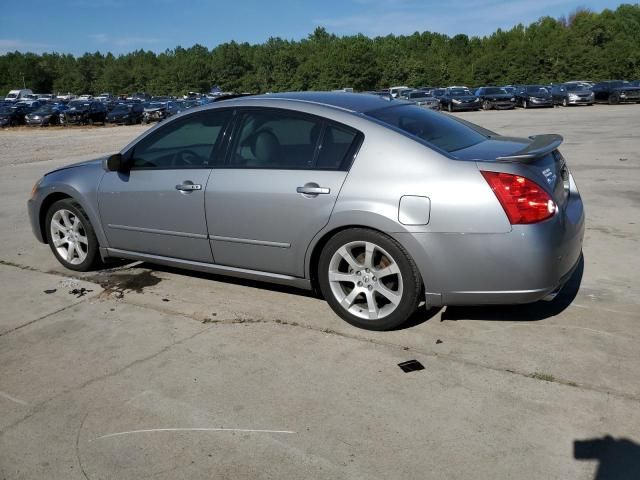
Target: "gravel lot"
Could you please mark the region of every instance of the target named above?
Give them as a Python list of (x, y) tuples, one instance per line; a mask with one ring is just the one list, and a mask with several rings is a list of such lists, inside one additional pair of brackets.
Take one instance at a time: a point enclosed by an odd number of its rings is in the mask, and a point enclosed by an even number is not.
[[(588, 222), (584, 248), (585, 266), (554, 302), (515, 307), (446, 308), (436, 312), (420, 312), (406, 329), (385, 333), (363, 332), (344, 323), (320, 300), (296, 290), (134, 263), (79, 276), (63, 269), (29, 231), (25, 202), (33, 182), (52, 167), (116, 151), (148, 127), (41, 128), (0, 130), (0, 182), (2, 186), (0, 264), (0, 479), (278, 478), (447, 479), (490, 478), (548, 479), (637, 478), (640, 467), (640, 219), (640, 105), (621, 105), (456, 114), (500, 133), (520, 136), (555, 132), (565, 136), (564, 151), (586, 205)], [(396, 364), (414, 358), (425, 364), (425, 370), (404, 374)]]

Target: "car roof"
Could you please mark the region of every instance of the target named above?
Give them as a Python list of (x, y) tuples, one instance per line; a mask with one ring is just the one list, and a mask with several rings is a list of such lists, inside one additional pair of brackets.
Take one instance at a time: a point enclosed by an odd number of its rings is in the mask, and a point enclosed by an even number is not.
[(340, 92), (287, 92), (285, 93), (275, 93), (251, 96), (246, 96), (221, 102), (214, 103), (214, 105), (226, 104), (227, 102), (240, 103), (245, 105), (249, 103), (253, 100), (285, 100), (298, 102), (311, 103), (336, 108), (356, 113), (364, 113), (389, 106), (391, 101), (400, 105), (401, 100), (390, 100), (386, 97), (372, 94)]

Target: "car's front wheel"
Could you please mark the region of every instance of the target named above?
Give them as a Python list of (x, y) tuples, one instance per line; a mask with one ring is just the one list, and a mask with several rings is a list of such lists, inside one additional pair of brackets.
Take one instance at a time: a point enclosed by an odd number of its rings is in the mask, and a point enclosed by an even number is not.
[(49, 245), (57, 260), (68, 269), (79, 271), (88, 271), (99, 262), (99, 245), (94, 231), (89, 220), (81, 206), (75, 201), (71, 199), (64, 199), (56, 202), (49, 208), (46, 217), (46, 232)]
[(334, 311), (342, 318), (354, 326), (371, 330), (388, 330), (401, 326), (415, 311), (420, 301), (422, 289), (422, 280), (415, 264), (403, 247), (391, 238), (381, 233), (366, 229), (356, 228), (343, 231), (331, 238), (322, 251), (319, 262), (318, 279), (322, 294)]

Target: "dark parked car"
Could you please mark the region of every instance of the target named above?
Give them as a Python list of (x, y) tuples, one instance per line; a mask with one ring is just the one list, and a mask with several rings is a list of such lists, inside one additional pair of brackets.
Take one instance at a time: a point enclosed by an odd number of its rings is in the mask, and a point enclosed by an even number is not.
[(517, 105), (521, 106), (522, 108), (541, 107), (553, 107), (553, 101), (551, 93), (548, 87), (543, 85), (526, 85), (528, 86), (523, 86), (517, 89), (515, 96)]
[(163, 120), (181, 111), (181, 103), (173, 101), (166, 101), (164, 102), (150, 102), (145, 104), (142, 122), (147, 123)]
[(107, 123), (120, 124), (128, 124), (128, 125), (140, 123), (142, 122), (144, 109), (143, 104), (139, 103), (122, 103), (117, 105), (107, 114), (106, 119)]
[(30, 110), (27, 105), (13, 104), (0, 107), (0, 127), (7, 127), (19, 125), (24, 123), (24, 117)]
[(565, 106), (574, 105), (593, 105), (594, 101), (594, 94), (592, 90), (588, 85), (579, 83), (568, 83), (566, 84), (562, 84), (554, 85), (552, 89), (552, 96), (554, 105), (561, 105)]
[(416, 90), (404, 94), (403, 98), (417, 105), (422, 107), (427, 108), (434, 110), (440, 110), (440, 102), (438, 99), (427, 93), (424, 91)]
[(450, 112), (462, 110), (478, 110), (482, 107), (480, 101), (467, 87), (450, 87), (445, 89), (445, 93), (440, 98), (441, 108), (445, 108)]
[(65, 107), (58, 104), (47, 104), (29, 113), (25, 117), (25, 124), (32, 126), (39, 126), (58, 125), (60, 122), (60, 116)]
[(476, 92), (476, 96), (479, 98), (484, 110), (497, 109), (514, 109), (516, 100), (513, 94), (508, 93), (504, 88), (498, 87), (481, 87)]
[(613, 104), (617, 104), (625, 102), (640, 102), (640, 87), (634, 86), (631, 83), (619, 80), (614, 81), (606, 81), (597, 83), (592, 87), (596, 102)]
[(68, 104), (68, 110), (66, 110), (61, 118), (64, 120), (64, 124), (75, 124), (90, 125), (96, 123), (105, 123), (107, 112), (105, 105), (101, 102), (96, 101), (76, 100), (78, 101), (73, 101)]

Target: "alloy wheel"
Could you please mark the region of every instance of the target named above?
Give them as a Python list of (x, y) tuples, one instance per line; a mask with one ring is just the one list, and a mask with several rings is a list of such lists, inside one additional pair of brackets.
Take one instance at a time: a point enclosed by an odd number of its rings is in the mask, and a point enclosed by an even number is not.
[(72, 212), (66, 209), (59, 209), (53, 214), (50, 225), (50, 231), (53, 244), (59, 256), (67, 262), (74, 265), (78, 265), (84, 262), (87, 258), (89, 246), (86, 229), (78, 216)]
[(400, 268), (395, 259), (385, 250), (377, 244), (367, 241), (356, 241), (345, 244), (334, 253), (329, 263), (328, 279), (331, 290), (335, 298), (346, 311), (359, 318), (370, 320), (376, 320), (386, 317), (395, 311), (400, 304), (403, 293), (403, 281)]

